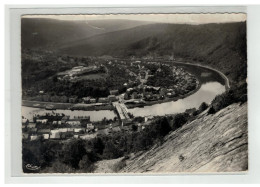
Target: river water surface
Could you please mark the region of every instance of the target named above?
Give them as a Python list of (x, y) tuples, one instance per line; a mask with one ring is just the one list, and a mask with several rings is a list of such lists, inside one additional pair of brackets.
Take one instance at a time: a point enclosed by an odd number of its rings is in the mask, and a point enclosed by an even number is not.
[(183, 99), (180, 99), (176, 101), (174, 101), (148, 106), (143, 107), (145, 108), (135, 108), (129, 109), (129, 112), (133, 114), (135, 116), (147, 116), (151, 115), (156, 116), (161, 116), (167, 114), (171, 114), (184, 112), (187, 109), (194, 108), (198, 108), (202, 102), (210, 103), (215, 97), (215, 96), (220, 94), (224, 92), (225, 90), (225, 86), (220, 84), (219, 82), (210, 82), (203, 84), (199, 90), (193, 94)]

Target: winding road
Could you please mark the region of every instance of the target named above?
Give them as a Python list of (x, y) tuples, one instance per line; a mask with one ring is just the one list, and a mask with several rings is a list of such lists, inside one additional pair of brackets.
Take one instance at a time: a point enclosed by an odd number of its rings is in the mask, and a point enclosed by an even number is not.
[(198, 64), (193, 64), (188, 62), (174, 61), (174, 63), (182, 64), (187, 65), (195, 66), (204, 68), (217, 72), (224, 80), (225, 78), (225, 85), (227, 90), (231, 89), (230, 88), (230, 82), (227, 76), (220, 71), (211, 67)]

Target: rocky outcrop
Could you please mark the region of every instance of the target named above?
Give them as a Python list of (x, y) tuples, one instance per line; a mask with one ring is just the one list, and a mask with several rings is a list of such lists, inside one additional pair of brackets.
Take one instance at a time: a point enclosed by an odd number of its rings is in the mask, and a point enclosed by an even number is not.
[(247, 171), (248, 167), (248, 139), (247, 116), (247, 102), (242, 105), (238, 104), (233, 104), (225, 108), (213, 115), (208, 115), (204, 112), (191, 122), (186, 124), (181, 128), (173, 132), (166, 137), (164, 143), (160, 146), (155, 146), (147, 152), (142, 152), (134, 154), (126, 161), (126, 166), (118, 172), (135, 173), (142, 173), (146, 172), (153, 173), (195, 172), (230, 172)]

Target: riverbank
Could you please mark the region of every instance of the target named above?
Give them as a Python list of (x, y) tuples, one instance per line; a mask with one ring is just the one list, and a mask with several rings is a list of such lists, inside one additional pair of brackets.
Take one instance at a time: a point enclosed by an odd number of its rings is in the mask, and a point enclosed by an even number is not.
[(211, 70), (217, 73), (225, 80), (225, 84), (226, 90), (229, 90), (230, 88), (230, 82), (228, 78), (225, 74), (218, 70), (214, 68), (204, 65), (199, 64), (196, 62), (193, 63), (180, 61), (177, 60), (173, 62), (176, 64), (179, 64), (188, 65), (200, 67), (210, 70)]
[(76, 103), (78, 104), (70, 103), (58, 103), (48, 102), (34, 101), (22, 100), (22, 106), (37, 108), (41, 108), (46, 109), (46, 107), (48, 107), (52, 110), (59, 110), (57, 109), (66, 110), (82, 110), (87, 111), (104, 110), (112, 110), (115, 108), (110, 104), (106, 104), (100, 103), (90, 104)]
[(168, 98), (162, 99), (164, 100), (151, 101), (147, 101), (144, 103), (139, 103), (133, 104), (135, 103), (127, 104), (128, 103), (125, 104), (129, 110), (130, 109), (137, 107), (141, 108), (146, 106), (150, 106), (152, 105), (164, 103), (174, 101), (178, 101), (176, 100), (182, 99), (191, 95), (197, 92), (201, 87), (201, 83), (199, 83), (196, 88), (196, 89), (193, 90), (186, 94), (178, 96), (179, 97)]
[[(201, 87), (201, 82), (199, 82), (199, 84), (196, 89), (184, 95), (172, 98), (167, 98), (163, 100), (153, 101), (146, 101), (146, 103), (135, 103), (137, 104), (132, 103), (130, 104), (126, 104), (127, 108), (130, 109), (137, 107), (141, 107), (150, 106), (155, 104), (159, 104), (168, 102), (172, 101), (176, 101), (180, 99), (182, 99), (191, 95), (198, 91)], [(218, 74), (223, 78), (225, 82), (225, 86), (226, 90), (230, 89), (230, 82), (227, 76), (220, 71), (211, 67), (203, 65), (197, 63), (193, 64), (194, 63), (179, 61), (174, 61), (175, 64), (186, 65), (198, 67), (204, 68), (212, 71)]]

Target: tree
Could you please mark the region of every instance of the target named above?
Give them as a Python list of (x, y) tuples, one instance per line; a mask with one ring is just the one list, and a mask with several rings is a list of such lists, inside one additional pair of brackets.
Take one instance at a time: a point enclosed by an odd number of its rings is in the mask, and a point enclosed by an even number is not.
[(103, 149), (104, 151), (105, 146), (101, 138), (97, 137), (99, 138), (94, 139), (94, 142), (93, 143), (95, 152), (101, 155), (103, 154)]
[(123, 156), (123, 154), (114, 143), (112, 140), (110, 140), (105, 144), (105, 148), (103, 153), (103, 157), (107, 159), (112, 159), (117, 158), (121, 156)]
[(94, 166), (92, 162), (89, 158), (88, 155), (84, 155), (80, 161), (79, 164), (79, 169), (80, 169), (84, 172), (92, 172), (94, 170)]
[(200, 113), (207, 109), (208, 107), (208, 105), (204, 102), (200, 105), (199, 109), (199, 113)]
[(190, 114), (184, 113), (179, 113), (181, 114), (176, 114), (174, 117), (173, 121), (173, 125), (172, 129), (175, 130), (179, 128), (184, 124), (187, 122), (189, 115)]
[(74, 141), (70, 143), (65, 145), (63, 149), (63, 159), (62, 159), (65, 164), (67, 164), (76, 169), (78, 169), (78, 165), (80, 160), (81, 160), (84, 155), (86, 155), (86, 151), (85, 147), (84, 142), (83, 140), (74, 140)]
[(215, 114), (216, 112), (214, 108), (213, 107), (209, 107), (211, 108), (209, 109), (208, 114)]
[(134, 124), (133, 123), (132, 128), (133, 131), (137, 131), (138, 127), (138, 126)]
[(166, 117), (164, 117), (160, 119), (159, 120), (157, 123), (157, 129), (160, 136), (163, 137), (166, 135), (172, 130), (168, 121)]

